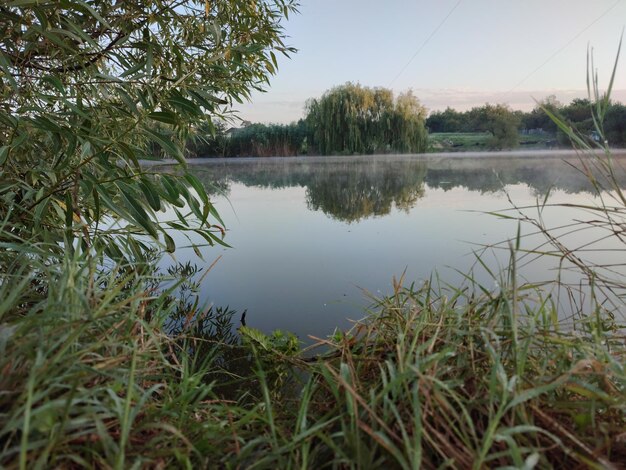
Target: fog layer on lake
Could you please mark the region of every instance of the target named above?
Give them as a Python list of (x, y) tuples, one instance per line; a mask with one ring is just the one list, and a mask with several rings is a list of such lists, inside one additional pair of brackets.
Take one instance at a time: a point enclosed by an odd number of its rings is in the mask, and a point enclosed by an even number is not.
[[(277, 328), (295, 332), (306, 342), (309, 335), (325, 337), (336, 328), (349, 328), (350, 321), (362, 318), (373, 297), (392, 292), (392, 278), (404, 274), (405, 284), (429, 281), (462, 285), (468, 272), (487, 289), (496, 292), (500, 283), (476, 259), (477, 252), (495, 274), (509, 263), (508, 240), (517, 237), (517, 221), (495, 216), (493, 212), (514, 216), (513, 205), (529, 216), (538, 216), (537, 206), (549, 201), (540, 216), (552, 227), (563, 227), (582, 216), (579, 211), (549, 204), (597, 203), (593, 189), (577, 157), (523, 156), (500, 156), (492, 154), (485, 158), (464, 155), (451, 157), (387, 156), (222, 160), (193, 163), (192, 170), (209, 191), (228, 231), (225, 240), (232, 248), (202, 247), (202, 260), (190, 249), (177, 251), (176, 262), (192, 262), (205, 270), (220, 258), (203, 280), (201, 296), (205, 303), (247, 312), (247, 324), (267, 332)], [(533, 255), (519, 253), (520, 278), (537, 282), (550, 281), (557, 276), (553, 259), (533, 260)], [(521, 225), (522, 250), (540, 246), (543, 240), (529, 225)], [(586, 232), (562, 235), (573, 246), (583, 245), (594, 238)], [(610, 239), (601, 246), (608, 251), (620, 249)], [(607, 251), (592, 256), (612, 258), (616, 252)], [(626, 160), (616, 159), (618, 169)]]

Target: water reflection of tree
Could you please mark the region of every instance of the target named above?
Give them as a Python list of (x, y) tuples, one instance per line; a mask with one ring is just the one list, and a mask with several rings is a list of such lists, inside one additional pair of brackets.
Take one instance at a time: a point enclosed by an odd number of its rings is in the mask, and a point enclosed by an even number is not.
[[(458, 187), (482, 193), (491, 193), (504, 190), (508, 185), (526, 184), (537, 196), (543, 196), (552, 190), (560, 190), (569, 194), (576, 194), (584, 192), (590, 193), (594, 191), (587, 174), (580, 170), (581, 164), (576, 160), (565, 161), (553, 158), (527, 158), (509, 159), (494, 159), (490, 161), (468, 159), (464, 161), (449, 162), (445, 164), (429, 163), (426, 181), (429, 188), (439, 188), (445, 191)], [(626, 173), (616, 164), (616, 179), (626, 186)], [(600, 178), (600, 174), (595, 177)]]
[(319, 210), (336, 219), (350, 222), (369, 217), (387, 214), (394, 207), (407, 211), (413, 207), (418, 199), (423, 196), (426, 168), (423, 162), (412, 160), (381, 161), (373, 160), (357, 160), (346, 158), (334, 161), (311, 163), (305, 161), (293, 162), (254, 162), (247, 164), (234, 164), (211, 168), (210, 171), (200, 171), (196, 174), (204, 184), (223, 190), (229, 190), (231, 181), (250, 186), (278, 189), (293, 187), (306, 187), (307, 206), (312, 210)]
[[(210, 188), (216, 188), (214, 195), (228, 193), (231, 182), (258, 187), (277, 189), (296, 187), (306, 188), (308, 207), (313, 210), (319, 210), (339, 220), (356, 221), (367, 217), (387, 214), (394, 206), (408, 211), (424, 193), (425, 187), (449, 190), (457, 187), (482, 193), (490, 193), (503, 190), (508, 185), (525, 184), (538, 195), (544, 195), (550, 190), (557, 189), (567, 193), (594, 192), (587, 176), (576, 168), (581, 164), (575, 160), (565, 162), (559, 158), (535, 158), (531, 157), (509, 158), (473, 158), (469, 157), (445, 158), (396, 158), (388, 156), (375, 157), (329, 157), (322, 159), (309, 158), (293, 160), (265, 160), (240, 162), (236, 161), (198, 167), (197, 176)], [(626, 173), (620, 169), (617, 179), (626, 185)]]
[(336, 219), (349, 222), (357, 221), (368, 217), (388, 214), (394, 206), (400, 209), (407, 211), (413, 207), (419, 198), (424, 195), (424, 183), (426, 168), (422, 163), (405, 161), (403, 165), (377, 165), (370, 167), (347, 165), (332, 171), (316, 172), (307, 186), (307, 206), (313, 210), (319, 210)]

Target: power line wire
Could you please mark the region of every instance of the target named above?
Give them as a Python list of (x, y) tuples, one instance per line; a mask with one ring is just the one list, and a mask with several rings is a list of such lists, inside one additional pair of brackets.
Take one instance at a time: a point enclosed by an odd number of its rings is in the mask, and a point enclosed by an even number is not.
[(453, 13), (458, 7), (462, 2), (464, 0), (458, 0), (457, 2), (451, 9), (439, 24), (427, 38), (400, 71), (389, 84), (388, 87), (390, 88), (400, 76), (401, 76), (411, 63), (418, 55), (430, 41)]
[(532, 76), (542, 68), (550, 62), (577, 39), (614, 9), (622, 0), (618, 0), (605, 11), (582, 30), (563, 46), (555, 52), (539, 66), (527, 75), (513, 87), (509, 90), (502, 94), (507, 94), (512, 92), (528, 80)]

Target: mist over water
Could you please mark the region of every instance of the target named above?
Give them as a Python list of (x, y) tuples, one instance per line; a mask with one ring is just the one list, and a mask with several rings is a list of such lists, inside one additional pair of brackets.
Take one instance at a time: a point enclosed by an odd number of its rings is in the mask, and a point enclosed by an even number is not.
[[(550, 203), (593, 203), (593, 189), (576, 158), (555, 158), (544, 155), (511, 157), (490, 155), (485, 158), (467, 157), (384, 156), (222, 160), (193, 163), (193, 171), (208, 188), (228, 230), (225, 241), (233, 248), (203, 247), (204, 262), (190, 249), (177, 252), (177, 261), (194, 263), (206, 268), (222, 256), (204, 279), (201, 298), (208, 304), (247, 311), (247, 324), (265, 331), (277, 328), (292, 331), (306, 341), (309, 334), (324, 338), (336, 328), (349, 328), (351, 319), (360, 319), (371, 300), (368, 295), (391, 294), (393, 276), (399, 277), (404, 273), (405, 284), (420, 284), (434, 277), (458, 287), (467, 272), (489, 289), (498, 290), (498, 281), (476, 262), (475, 252), (481, 252), (485, 246), (498, 246), (483, 253), (483, 259), (495, 273), (508, 264), (507, 240), (516, 238), (517, 221), (498, 218), (488, 212), (503, 212), (513, 216), (511, 203), (533, 216), (537, 214), (537, 206), (550, 190)], [(553, 258), (530, 261), (534, 256), (526, 255), (518, 262), (520, 278), (539, 282), (550, 281), (557, 275)], [(566, 226), (580, 214), (563, 208), (546, 207), (542, 215), (552, 227)], [(522, 226), (522, 248), (532, 249), (543, 241), (529, 226)], [(568, 243), (583, 244), (586, 233), (568, 235)], [(564, 279), (576, 281), (572, 274), (561, 273)]]

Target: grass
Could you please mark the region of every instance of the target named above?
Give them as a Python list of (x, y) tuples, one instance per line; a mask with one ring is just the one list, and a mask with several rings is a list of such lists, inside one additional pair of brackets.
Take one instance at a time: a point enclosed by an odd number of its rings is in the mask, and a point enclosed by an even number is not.
[[(489, 141), (492, 135), (488, 133), (473, 132), (475, 133), (433, 133), (429, 134), (429, 145), (428, 152), (434, 153), (441, 152), (451, 152), (482, 151), (489, 150)], [(545, 149), (555, 147), (555, 136), (548, 134), (537, 135), (519, 134), (520, 149)]]
[(370, 321), (357, 325), (352, 333), (330, 344), (340, 355), (337, 359), (316, 364), (316, 383), (323, 398), (317, 402), (327, 420), (337, 417), (329, 434), (337, 437), (333, 444), (336, 463), (366, 466), (368, 462), (386, 463), (401, 468), (438, 468), (448, 465), (457, 468), (510, 467), (523, 468), (534, 462), (544, 467), (554, 463), (603, 467), (626, 458), (625, 448), (619, 441), (624, 428), (624, 348), (619, 346), (619, 338), (602, 337), (616, 349), (610, 351), (592, 338), (568, 334), (551, 322), (550, 302), (540, 302), (541, 307), (525, 308), (526, 300), (517, 299), (523, 317), (515, 318), (511, 288), (480, 296), (457, 290), (449, 297), (429, 286), (419, 289), (403, 288), (398, 284), (394, 295), (378, 302), (376, 311)]

